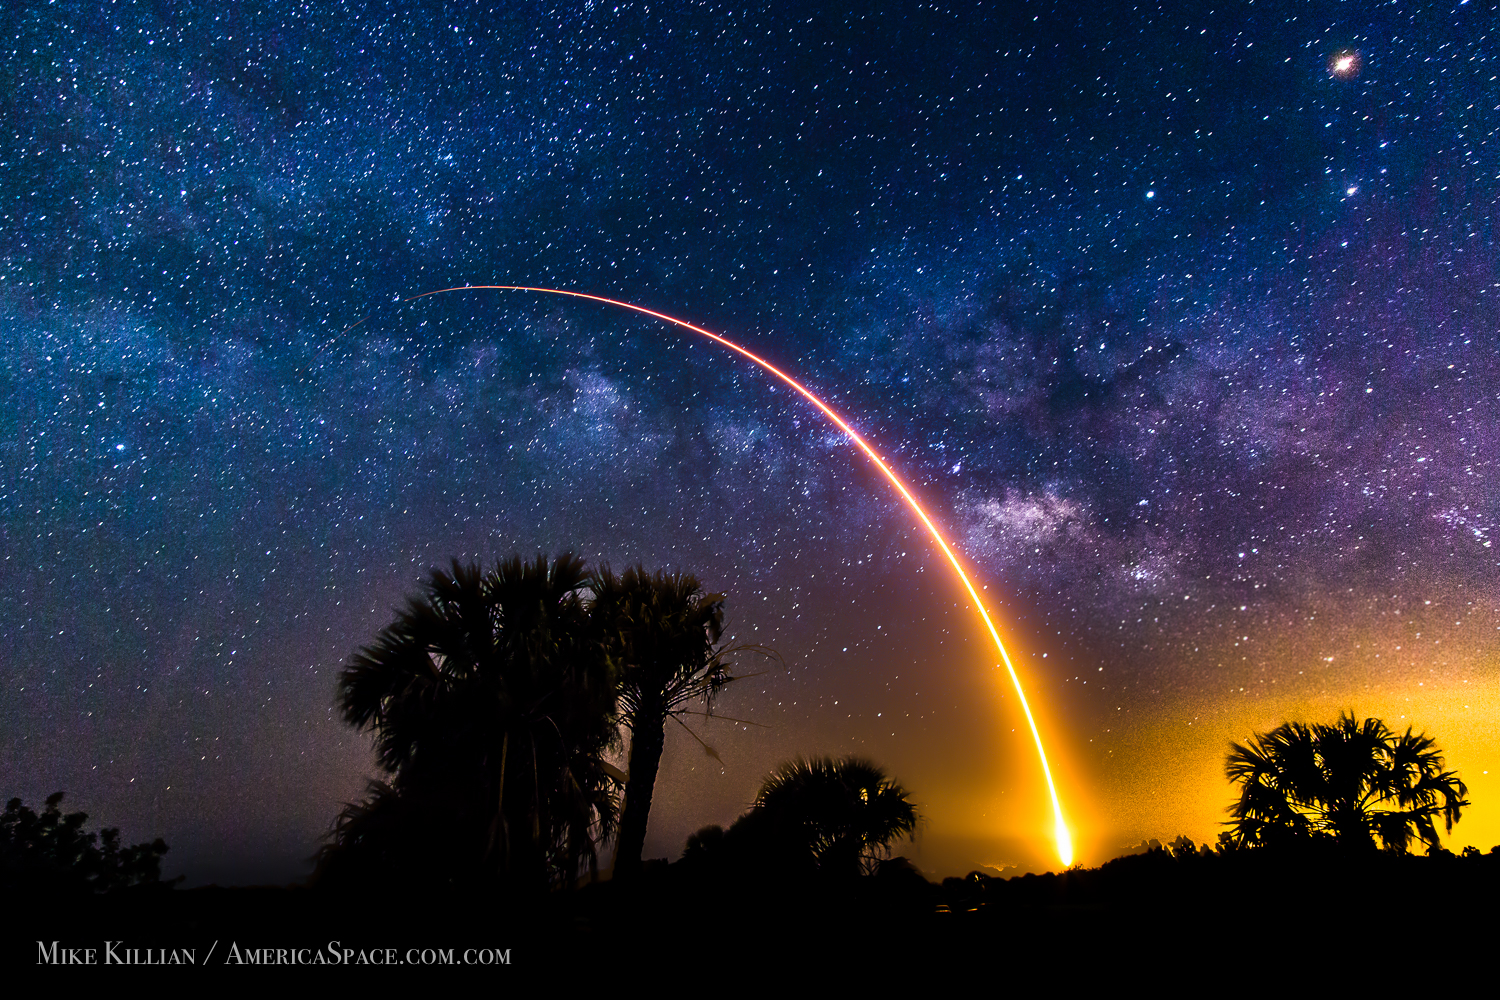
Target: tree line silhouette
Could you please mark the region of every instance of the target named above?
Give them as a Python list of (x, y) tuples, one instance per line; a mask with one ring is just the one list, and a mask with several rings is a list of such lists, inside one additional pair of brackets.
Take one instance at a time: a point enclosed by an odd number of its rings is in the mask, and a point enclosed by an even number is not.
[[(614, 838), (616, 879), (638, 876), (667, 722), (699, 705), (711, 714), (716, 695), (732, 680), (731, 655), (753, 647), (722, 646), (724, 595), (706, 593), (691, 574), (589, 571), (573, 555), (554, 560), (509, 558), (486, 573), (472, 563), (433, 573), (427, 585), (341, 674), (338, 702), (348, 723), (374, 733), (383, 780), (373, 783), (365, 801), (345, 809), (320, 860), (320, 881), (358, 885), (374, 870), (426, 884), (494, 884), (533, 889), (574, 884), (583, 873), (597, 875), (602, 847)], [(1452, 832), (1468, 792), (1426, 735), (1392, 733), (1380, 720), (1345, 715), (1333, 725), (1290, 723), (1231, 747), (1226, 774), (1240, 789), (1217, 852), (1308, 848), (1405, 853), (1415, 841), (1438, 850), (1437, 818)], [(919, 820), (906, 792), (868, 760), (795, 760), (772, 773), (748, 812), (728, 828), (705, 827), (688, 840), (681, 863), (691, 871), (825, 878), (875, 872), (894, 841), (913, 832)], [(628, 772), (607, 763), (621, 749), (628, 733)], [(1174, 855), (1198, 850), (1178, 843)]]
[[(649, 874), (641, 856), (668, 723), (694, 711), (711, 714), (740, 653), (776, 655), (762, 647), (724, 644), (724, 595), (706, 592), (697, 577), (632, 568), (619, 575), (565, 554), (554, 559), (509, 557), (486, 570), (471, 562), (436, 571), (340, 673), (336, 701), (346, 723), (373, 734), (378, 770), (361, 801), (345, 806), (318, 856), (314, 883), (326, 888), (496, 890), (532, 896), (598, 876), (605, 848), (614, 843), (614, 882), (628, 884)], [(1469, 803), (1467, 786), (1446, 766), (1433, 738), (1345, 713), (1333, 724), (1290, 722), (1230, 747), (1225, 773), (1238, 792), (1216, 846), (1148, 841), (1132, 854), (1200, 866), (1203, 858), (1318, 859), (1405, 856), (1416, 843), (1441, 857), (1438, 819), (1449, 833)], [(707, 826), (689, 838), (676, 868), (684, 879), (844, 885), (870, 875), (927, 886), (906, 859), (891, 859), (893, 844), (916, 831), (920, 818), (908, 792), (869, 760), (795, 759), (770, 774), (747, 811), (729, 827)], [(6, 888), (64, 888), (95, 893), (159, 883), (164, 841), (121, 848), (117, 830), (84, 833), (84, 813), (62, 814), (58, 792), (39, 816), (13, 798), (0, 819), (0, 875)], [(910, 897), (943, 911), (989, 892), (994, 879), (977, 872)], [(1109, 865), (1148, 864), (1124, 857)]]
[(0, 886), (11, 892), (76, 894), (110, 892), (160, 884), (160, 861), (169, 848), (162, 839), (122, 848), (118, 828), (107, 828), (97, 833), (85, 832), (86, 812), (62, 813), (62, 791), (49, 795), (40, 814), (25, 806), (20, 798), (11, 798), (0, 818)]

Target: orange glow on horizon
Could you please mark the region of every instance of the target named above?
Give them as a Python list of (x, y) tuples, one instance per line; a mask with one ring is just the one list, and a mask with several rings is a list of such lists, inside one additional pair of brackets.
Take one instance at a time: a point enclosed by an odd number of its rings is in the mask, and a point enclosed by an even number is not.
[[(1233, 666), (1245, 647), (1229, 645), (1242, 631), (1213, 647), (1205, 644), (1200, 665), (1230, 665), (1229, 671), (1216, 675), (1218, 690), (1182, 689), (1148, 705), (1127, 706), (1128, 724), (1118, 725), (1102, 758), (1093, 804), (1111, 819), (1098, 857), (1109, 858), (1148, 837), (1167, 842), (1178, 834), (1211, 846), (1226, 827), (1227, 809), (1239, 792), (1223, 773), (1229, 746), (1288, 722), (1331, 723), (1342, 713), (1381, 720), (1397, 734), (1409, 728), (1434, 738), (1446, 764), (1467, 784), (1469, 803), (1450, 833), (1436, 823), (1443, 844), (1455, 852), (1467, 845), (1486, 851), (1500, 844), (1500, 749), (1493, 736), (1500, 727), (1500, 696), (1491, 622), (1455, 624), (1458, 615), (1434, 612), (1410, 629), (1393, 633), (1387, 618), (1356, 601), (1322, 605), (1314, 620), (1291, 633), (1276, 629), (1251, 638), (1264, 644), (1263, 662), (1291, 663), (1303, 668), (1272, 676), (1250, 666)], [(1434, 606), (1459, 602), (1434, 595)]]
[(430, 291), (401, 300), (403, 304), (431, 296), (464, 291), (488, 290), (519, 291), (572, 297), (628, 310), (660, 320), (705, 337), (741, 355), (778, 378), (816, 407), (858, 446), (883, 474), (917, 516), (952, 567), (971, 598), (1000, 655), (1027, 720), (1050, 796), (1054, 817), (1053, 832), (1057, 854), (1064, 868), (1073, 863), (1073, 845), (1039, 731), (1017, 673), (998, 631), (976, 589), (954, 551), (908, 487), (883, 459), (845, 420), (802, 384), (760, 356), (718, 334), (689, 322), (636, 304), (581, 292), (530, 286), (468, 285)]

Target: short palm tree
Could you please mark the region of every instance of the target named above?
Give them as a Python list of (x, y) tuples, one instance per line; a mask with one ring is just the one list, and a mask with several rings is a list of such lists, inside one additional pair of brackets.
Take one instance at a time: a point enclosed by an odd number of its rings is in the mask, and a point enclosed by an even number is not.
[(706, 592), (697, 578), (689, 574), (650, 573), (638, 566), (617, 576), (606, 567), (593, 576), (591, 611), (602, 647), (618, 681), (620, 718), (630, 734), (628, 769), (614, 868), (615, 877), (628, 877), (640, 868), (655, 782), (664, 748), (666, 722), (700, 701), (710, 713), (717, 693), (733, 679), (725, 658), (730, 651), (717, 645), (722, 635), (724, 595)]
[(336, 870), (339, 853), (370, 858), (379, 868), (402, 854), (409, 869), (422, 872), (418, 881), (471, 884), (489, 881), (527, 888), (571, 881), (585, 865), (594, 865), (597, 844), (612, 832), (616, 794), (603, 759), (616, 736), (614, 680), (591, 629), (581, 592), (586, 579), (582, 561), (566, 554), (551, 562), (540, 556), (529, 564), (513, 556), (486, 573), (473, 563), (433, 572), (425, 589), (341, 672), (338, 702), (347, 723), (374, 732), (377, 762), (389, 781), (372, 785), (369, 802), (346, 809), (323, 860)]
[(833, 874), (871, 873), (882, 858), (888, 857), (893, 842), (914, 832), (920, 818), (905, 789), (891, 779), (877, 765), (858, 757), (840, 759), (796, 759), (780, 767), (767, 778), (756, 800), (752, 815), (758, 814), (764, 827), (779, 839), (790, 840), (795, 849), (811, 858), (819, 870)]
[(1232, 838), (1240, 846), (1285, 845), (1325, 838), (1352, 852), (1377, 848), (1404, 854), (1415, 838), (1433, 848), (1440, 844), (1434, 821), (1441, 816), (1449, 833), (1467, 803), (1467, 788), (1454, 772), (1444, 770), (1444, 760), (1431, 737), (1408, 730), (1398, 737), (1379, 719), (1356, 720), (1352, 714), (1343, 714), (1335, 725), (1287, 723), (1270, 732), (1254, 736), (1247, 747), (1233, 743), (1226, 767), (1228, 779), (1241, 785), (1239, 801), (1230, 807)]

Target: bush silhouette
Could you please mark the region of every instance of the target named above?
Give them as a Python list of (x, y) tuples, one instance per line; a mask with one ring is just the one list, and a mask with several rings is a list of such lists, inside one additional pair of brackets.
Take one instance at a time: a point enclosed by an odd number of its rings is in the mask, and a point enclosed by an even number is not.
[(24, 805), (19, 797), (10, 800), (0, 818), (0, 885), (8, 891), (65, 892), (107, 892), (150, 884), (171, 885), (160, 881), (160, 860), (169, 848), (162, 839), (121, 848), (118, 828), (107, 828), (96, 834), (83, 831), (87, 813), (61, 813), (62, 791), (47, 797), (44, 810), (40, 815)]

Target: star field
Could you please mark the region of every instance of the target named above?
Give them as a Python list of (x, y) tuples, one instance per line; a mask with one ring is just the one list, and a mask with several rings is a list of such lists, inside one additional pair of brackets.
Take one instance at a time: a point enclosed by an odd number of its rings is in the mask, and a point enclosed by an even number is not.
[(718, 329), (807, 381), (907, 475), (982, 580), (1015, 645), (1092, 863), (1141, 836), (1213, 838), (1227, 790), (1219, 774), (1226, 741), (1292, 717), (1354, 708), (1428, 729), (1460, 768), (1477, 804), (1455, 836), (1500, 834), (1495, 752), (1500, 508), (1493, 443), (1500, 439), (1500, 56), (1494, 22), (1476, 3), (1244, 5), (1185, 14), (1147, 5), (1084, 15), (1068, 5), (901, 5), (876, 13), (649, 3), (476, 7), (312, 2), (183, 15), (151, 3), (23, 4), (0, 15), (0, 636), (0, 778), (31, 803), (55, 790), (136, 840), (163, 835), (192, 879), (292, 878), (370, 767), (368, 744), (333, 715), (335, 674), (432, 565), (571, 548), (589, 560), (690, 570), (725, 594), (736, 640), (772, 645), (786, 662), (730, 689), (722, 711), (758, 725), (699, 720), (722, 765), (681, 732), (664, 762), (647, 854), (675, 856), (688, 832), (742, 810), (766, 770), (795, 753), (861, 751), (895, 771), (930, 816), (919, 860), (931, 871), (1046, 863), (1035, 764), (964, 599), (894, 496), (819, 415), (718, 347), (597, 306), (489, 291), (400, 303), (432, 288), (487, 283), (543, 285), (623, 298)]

